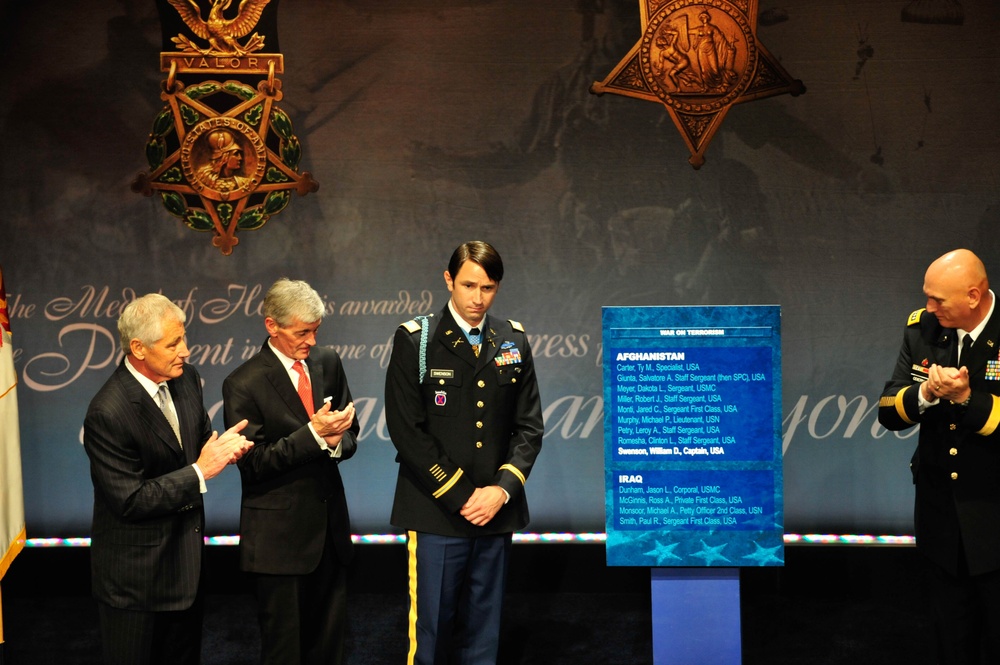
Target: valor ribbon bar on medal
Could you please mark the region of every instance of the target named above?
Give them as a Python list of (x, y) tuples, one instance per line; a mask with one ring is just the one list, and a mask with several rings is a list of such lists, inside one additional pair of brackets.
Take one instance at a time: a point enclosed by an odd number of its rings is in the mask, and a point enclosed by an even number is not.
[(193, 72), (211, 74), (227, 74), (231, 73), (260, 75), (279, 74), (284, 74), (284, 61), (283, 54), (278, 53), (238, 56), (229, 55), (221, 56), (205, 56), (180, 53), (160, 53), (160, 70), (168, 73), (173, 69), (178, 72)]

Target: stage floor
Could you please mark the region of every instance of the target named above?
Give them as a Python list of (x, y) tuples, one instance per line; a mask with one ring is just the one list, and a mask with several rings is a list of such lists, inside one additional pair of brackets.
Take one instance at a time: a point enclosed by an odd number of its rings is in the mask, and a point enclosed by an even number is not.
[[(930, 664), (930, 626), (918, 573), (917, 554), (912, 547), (793, 546), (786, 548), (786, 567), (741, 569), (743, 664), (748, 665), (856, 665), (896, 663)], [(606, 568), (602, 545), (527, 544), (514, 546), (505, 610), (500, 664), (640, 665), (653, 662), (648, 568)], [(96, 664), (100, 663), (95, 606), (90, 598), (87, 549), (27, 549), (15, 560), (2, 584), (5, 638), (4, 665), (59, 663)], [(401, 545), (359, 545), (351, 579), (349, 663), (356, 665), (396, 664), (405, 662), (405, 551)], [(236, 548), (209, 547), (209, 576), (203, 654), (204, 665), (256, 664), (259, 641), (253, 599), (247, 592), (245, 579), (237, 570)]]

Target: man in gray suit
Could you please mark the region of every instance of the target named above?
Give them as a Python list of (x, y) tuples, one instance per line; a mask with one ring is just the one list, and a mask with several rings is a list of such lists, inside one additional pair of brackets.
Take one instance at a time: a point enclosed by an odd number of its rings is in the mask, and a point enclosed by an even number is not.
[(200, 378), (194, 367), (184, 367), (189, 353), (185, 338), (183, 311), (163, 295), (149, 294), (128, 304), (117, 323), (125, 358), (90, 403), (84, 425), (84, 447), (89, 457), (94, 488), (94, 510), (91, 549), (92, 589), (98, 605), (104, 663), (108, 665), (200, 663), (202, 608), (200, 588), (204, 531), (203, 494), (208, 481), (241, 457), (253, 445), (240, 433), (247, 421), (239, 422), (220, 436), (214, 432), (203, 402)]

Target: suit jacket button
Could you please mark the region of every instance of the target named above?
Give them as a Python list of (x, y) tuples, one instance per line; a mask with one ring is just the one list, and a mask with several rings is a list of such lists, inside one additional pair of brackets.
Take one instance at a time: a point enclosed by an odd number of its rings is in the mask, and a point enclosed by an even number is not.
[(951, 456), (955, 456), (959, 453), (958, 452), (957, 448), (952, 448), (948, 451)]
[(477, 407), (482, 408), (485, 406), (484, 402), (480, 400), (480, 401), (477, 402)]
[(481, 449), (483, 447), (483, 443), (481, 441), (477, 441), (475, 445), (476, 445), (477, 449)]
[(482, 388), (486, 385), (484, 380), (480, 379), (478, 382), (478, 387)]
[(196, 526), (194, 530), (196, 533), (200, 533), (201, 531), (201, 527), (199, 526), (197, 528)]
[(483, 425), (482, 421), (477, 421), (476, 423), (476, 427), (480, 429), (484, 428), (483, 427)]
[(957, 480), (958, 478), (958, 473), (956, 472), (952, 472), (951, 475), (951, 479), (953, 480)]

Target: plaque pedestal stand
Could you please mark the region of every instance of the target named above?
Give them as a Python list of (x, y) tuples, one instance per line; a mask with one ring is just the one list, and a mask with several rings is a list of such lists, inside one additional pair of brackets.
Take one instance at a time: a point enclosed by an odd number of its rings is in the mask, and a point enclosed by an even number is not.
[(741, 636), (739, 568), (651, 568), (651, 582), (653, 657), (654, 665), (741, 665)]

